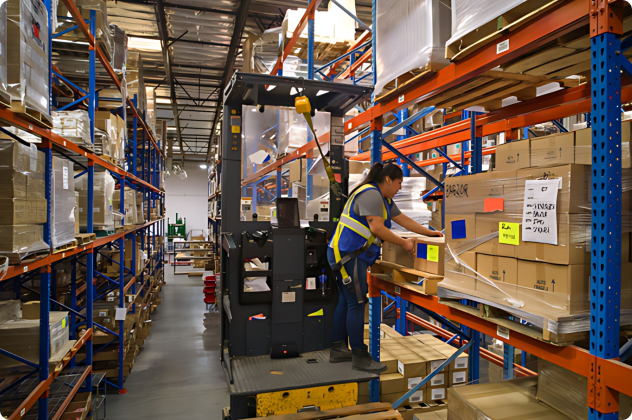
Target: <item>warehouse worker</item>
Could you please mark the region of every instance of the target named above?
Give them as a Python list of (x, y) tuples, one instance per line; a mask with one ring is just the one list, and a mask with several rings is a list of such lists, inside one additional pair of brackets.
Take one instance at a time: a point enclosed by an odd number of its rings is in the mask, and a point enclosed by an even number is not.
[[(412, 254), (414, 250), (414, 240), (402, 238), (390, 230), (392, 221), (412, 232), (428, 236), (444, 236), (440, 233), (424, 227), (402, 213), (392, 199), (401, 188), (404, 173), (398, 165), (375, 163), (364, 181), (353, 191), (346, 204), (328, 248), (328, 260), (335, 274), (339, 292), (339, 301), (333, 318), (332, 345), (330, 356), (330, 363), (352, 361), (352, 369), (370, 372), (382, 372), (388, 367), (373, 360), (364, 343), (364, 317), (367, 292), (368, 294), (367, 269), (380, 257), (380, 240), (400, 245)], [(350, 352), (347, 343), (347, 336), (349, 336)]]

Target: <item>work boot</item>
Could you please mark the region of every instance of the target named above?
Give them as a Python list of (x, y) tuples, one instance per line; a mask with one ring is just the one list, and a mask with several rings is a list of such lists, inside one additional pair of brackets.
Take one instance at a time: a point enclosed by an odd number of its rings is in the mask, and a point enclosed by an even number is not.
[(330, 354), (329, 363), (336, 363), (347, 362), (352, 360), (352, 353), (350, 349), (349, 351), (348, 345), (346, 340), (337, 342), (333, 342), (330, 350)]
[(352, 369), (366, 372), (375, 373), (384, 372), (387, 368), (387, 366), (381, 363), (375, 361), (372, 357), (368, 352), (366, 344), (360, 349), (356, 350), (352, 350)]

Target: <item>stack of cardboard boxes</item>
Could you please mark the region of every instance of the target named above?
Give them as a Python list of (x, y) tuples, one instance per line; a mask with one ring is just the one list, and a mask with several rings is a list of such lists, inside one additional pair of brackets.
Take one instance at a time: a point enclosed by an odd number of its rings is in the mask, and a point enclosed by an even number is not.
[[(380, 374), (380, 401), (394, 403), (432, 372), (439, 368), (457, 349), (430, 335), (421, 334), (404, 337), (395, 337), (381, 339), (380, 356), (381, 363), (387, 365), (388, 369)], [(425, 385), (408, 399), (404, 404), (417, 404), (445, 400), (447, 396), (447, 388), (466, 384), (468, 376), (468, 360), (467, 355), (463, 354), (436, 375)], [(360, 392), (359, 403), (368, 402), (368, 396)]]
[(9, 141), (1, 140), (0, 145), (0, 174), (5, 181), (0, 188), (0, 253), (7, 255), (17, 263), (20, 258), (30, 253), (45, 250), (49, 247), (43, 240), (43, 224), (47, 222), (47, 202), (45, 198), (44, 165), (44, 154), (38, 150), (34, 144), (29, 147), (15, 141)]
[[(99, 172), (94, 174), (93, 192), (93, 226), (113, 229), (114, 225), (113, 210), (113, 199), (115, 184), (113, 177), (107, 172)], [(82, 176), (76, 179), (75, 189), (79, 192), (79, 223), (83, 231), (87, 226), (87, 213), (88, 197), (87, 176)]]
[(111, 158), (118, 162), (125, 159), (124, 150), (125, 152), (125, 135), (127, 128), (125, 121), (118, 115), (114, 114), (109, 111), (95, 111), (95, 128), (99, 129), (106, 133), (109, 138), (109, 142), (106, 144), (102, 144), (102, 154)]
[[(589, 311), (589, 290), (591, 231), (590, 150), (590, 130), (579, 131), (513, 142), (497, 147), (495, 171), (466, 176), (448, 178), (445, 182), (445, 240), (450, 250), (446, 255), (458, 254), (458, 261), (446, 261), (445, 280), (439, 285), (445, 288), (506, 305), (519, 302), (523, 310), (552, 319)], [(522, 240), (523, 209), (526, 181), (543, 179), (558, 180), (556, 209), (557, 245)], [(624, 293), (630, 293), (632, 268), (630, 261), (630, 232), (632, 225), (630, 214), (630, 194), (632, 174), (630, 170), (629, 147), (623, 147), (623, 178), (621, 246), (622, 277)], [(623, 145), (630, 143), (630, 123), (623, 122)], [(624, 309), (632, 308), (630, 300), (622, 303)]]

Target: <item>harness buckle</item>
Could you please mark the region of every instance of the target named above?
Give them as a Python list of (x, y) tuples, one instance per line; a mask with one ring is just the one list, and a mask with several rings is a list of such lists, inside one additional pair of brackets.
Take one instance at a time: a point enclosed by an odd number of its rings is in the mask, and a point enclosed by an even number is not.
[(345, 286), (348, 286), (353, 281), (351, 277), (345, 277), (347, 278), (343, 278), (342, 281)]

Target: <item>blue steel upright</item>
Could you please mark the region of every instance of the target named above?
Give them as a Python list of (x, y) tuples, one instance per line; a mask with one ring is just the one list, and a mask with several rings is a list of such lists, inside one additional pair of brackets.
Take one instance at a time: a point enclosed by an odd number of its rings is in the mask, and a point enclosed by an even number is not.
[[(312, 80), (314, 79), (314, 42), (315, 24), (314, 19), (315, 11), (309, 15), (308, 20), (308, 51), (307, 66), (308, 64), (307, 73), (307, 79)], [(308, 5), (311, 4), (312, 0), (308, 0)]]
[[(591, 313), (590, 324), (590, 353), (598, 358), (611, 359), (619, 357), (620, 308), (621, 278), (621, 170), (621, 74), (617, 59), (621, 46), (620, 36), (613, 33), (602, 33), (591, 38), (592, 142), (592, 155), (591, 194), (592, 198), (590, 300)], [(597, 409), (589, 407), (589, 419), (618, 419), (618, 412), (611, 412), (618, 399), (618, 394), (607, 389), (599, 379), (599, 369), (594, 369), (592, 374), (597, 378), (588, 377), (589, 393), (589, 401), (594, 398)], [(612, 401), (609, 407), (605, 402)], [(608, 398), (610, 392), (614, 393)]]

